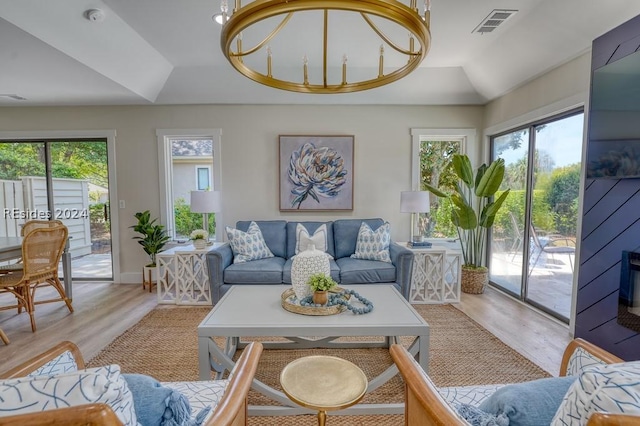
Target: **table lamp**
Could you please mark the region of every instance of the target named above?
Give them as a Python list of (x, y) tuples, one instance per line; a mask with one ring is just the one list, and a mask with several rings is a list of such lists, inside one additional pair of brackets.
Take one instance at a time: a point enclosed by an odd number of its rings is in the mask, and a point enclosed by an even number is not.
[[(191, 191), (190, 196), (190, 210), (194, 213), (203, 213), (203, 229), (209, 232), (208, 214), (211, 213), (220, 211), (221, 204), (220, 199), (220, 191)], [(209, 242), (208, 237), (206, 242)]]
[(430, 200), (428, 191), (401, 191), (401, 204), (400, 208), (402, 213), (411, 213), (411, 242), (423, 242), (423, 236), (414, 234), (416, 224), (415, 215), (421, 213), (428, 213), (430, 210)]

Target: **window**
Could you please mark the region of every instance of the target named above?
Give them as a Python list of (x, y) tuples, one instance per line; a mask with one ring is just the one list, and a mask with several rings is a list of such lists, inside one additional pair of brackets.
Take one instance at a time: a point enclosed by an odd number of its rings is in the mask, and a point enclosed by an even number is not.
[[(175, 240), (182, 240), (187, 239), (190, 232), (195, 229), (202, 228), (202, 214), (190, 213), (190, 192), (196, 190), (220, 190), (220, 129), (159, 129), (156, 131), (159, 147), (161, 202), (160, 222), (165, 225), (168, 233)], [(220, 219), (220, 214), (209, 214), (209, 235), (215, 235), (216, 221)]]
[[(412, 157), (412, 190), (425, 190), (424, 183), (440, 188), (447, 188), (447, 182), (453, 185), (452, 172), (447, 171), (452, 155), (458, 153), (464, 153), (467, 147), (475, 143), (475, 129), (412, 129), (413, 148)], [(428, 214), (421, 214), (419, 220), (424, 226), (424, 235), (433, 238), (457, 238), (456, 228), (451, 223), (449, 214), (452, 209), (447, 201), (431, 195), (430, 200), (431, 208)]]
[[(196, 177), (197, 183), (196, 181), (197, 190), (201, 191), (205, 190), (209, 190), (211, 187), (211, 179), (210, 181), (211, 168), (207, 166), (201, 166), (196, 168)], [(212, 155), (211, 157), (212, 161), (213, 159)]]

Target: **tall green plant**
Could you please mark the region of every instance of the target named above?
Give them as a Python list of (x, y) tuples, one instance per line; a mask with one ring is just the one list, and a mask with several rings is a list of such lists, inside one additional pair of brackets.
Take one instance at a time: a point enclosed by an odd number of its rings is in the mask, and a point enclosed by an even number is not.
[(448, 198), (452, 203), (451, 220), (456, 227), (461, 244), (465, 266), (477, 268), (482, 267), (487, 239), (487, 231), (493, 226), (496, 214), (509, 194), (509, 189), (501, 193), (498, 198), (492, 201), (492, 197), (496, 194), (503, 180), (505, 171), (505, 164), (503, 159), (499, 158), (489, 165), (483, 164), (477, 169), (475, 176), (468, 156), (460, 154), (455, 154), (451, 161), (458, 182), (453, 193), (447, 193), (428, 184), (424, 184), (427, 190), (439, 197)]
[(155, 223), (157, 219), (151, 219), (149, 210), (147, 211), (135, 213), (135, 217), (139, 220), (137, 224), (130, 227), (136, 232), (140, 233), (142, 235), (133, 237), (133, 239), (137, 239), (139, 244), (143, 247), (144, 251), (150, 256), (151, 262), (148, 266), (156, 266), (156, 254), (161, 251), (164, 246), (170, 239), (163, 226)]

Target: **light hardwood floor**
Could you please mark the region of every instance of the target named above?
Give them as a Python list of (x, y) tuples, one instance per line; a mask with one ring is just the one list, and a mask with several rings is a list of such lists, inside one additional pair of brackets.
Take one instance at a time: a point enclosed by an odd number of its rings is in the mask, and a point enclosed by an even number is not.
[[(70, 314), (62, 302), (36, 306), (36, 333), (31, 332), (28, 315), (24, 312), (18, 315), (16, 310), (0, 311), (0, 326), (12, 342), (7, 346), (0, 344), (0, 373), (45, 350), (61, 340), (72, 340), (79, 346), (86, 359), (90, 359), (115, 338), (141, 319), (144, 315), (157, 306), (156, 294), (143, 291), (140, 285), (100, 283), (74, 283), (74, 313)], [(483, 295), (463, 294), (461, 303), (456, 306), (507, 344), (553, 375), (557, 375), (563, 349), (571, 338), (567, 327), (492, 289), (488, 289)], [(0, 295), (0, 307), (15, 303), (10, 295)], [(43, 289), (41, 293), (37, 293), (38, 298), (46, 296), (48, 289)], [(173, 308), (163, 304), (164, 310)]]

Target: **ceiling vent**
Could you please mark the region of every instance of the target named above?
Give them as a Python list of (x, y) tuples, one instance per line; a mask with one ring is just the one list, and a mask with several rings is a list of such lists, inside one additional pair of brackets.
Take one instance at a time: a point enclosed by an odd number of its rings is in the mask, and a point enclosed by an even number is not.
[(471, 33), (478, 33), (483, 34), (493, 32), (498, 26), (502, 24), (511, 17), (517, 13), (517, 10), (494, 9)]

